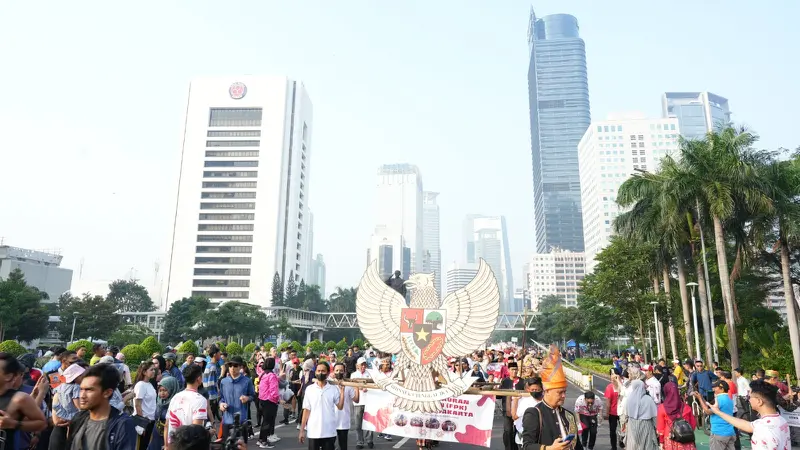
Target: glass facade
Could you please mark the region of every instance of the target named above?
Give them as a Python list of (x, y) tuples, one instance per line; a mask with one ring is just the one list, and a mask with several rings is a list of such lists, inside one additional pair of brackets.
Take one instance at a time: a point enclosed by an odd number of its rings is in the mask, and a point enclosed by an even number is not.
[(728, 124), (731, 120), (731, 115), (727, 99), (709, 92), (667, 92), (662, 97), (662, 117), (667, 118), (673, 117), (678, 119), (681, 135), (688, 139), (701, 139), (709, 130), (718, 129)]
[(577, 19), (571, 15), (561, 14), (546, 16), (539, 20), (531, 10), (528, 37), (530, 56), (528, 76), (532, 159), (534, 190), (534, 210), (537, 253), (547, 253), (554, 247), (575, 251), (584, 251), (582, 224), (581, 199), (578, 159), (578, 143), (591, 122), (586, 59), (584, 41), (580, 38)]

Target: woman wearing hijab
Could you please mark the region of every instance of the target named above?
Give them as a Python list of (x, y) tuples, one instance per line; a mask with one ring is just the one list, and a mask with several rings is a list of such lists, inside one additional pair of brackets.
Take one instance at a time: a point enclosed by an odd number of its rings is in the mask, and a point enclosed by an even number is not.
[(164, 376), (158, 384), (159, 388), (156, 409), (156, 420), (151, 440), (146, 450), (162, 450), (164, 447), (164, 433), (167, 417), (167, 413), (170, 402), (179, 389), (178, 379), (170, 376)]
[(670, 440), (670, 435), (674, 421), (681, 418), (685, 420), (690, 424), (692, 429), (696, 429), (696, 421), (690, 406), (685, 403), (680, 396), (677, 384), (673, 382), (669, 382), (664, 387), (664, 399), (661, 405), (658, 406), (657, 417), (657, 433), (664, 450), (696, 450), (696, 446), (694, 442), (690, 443), (681, 443)]
[(651, 397), (647, 395), (644, 382), (638, 379), (633, 379), (630, 384), (630, 390), (626, 400), (626, 450), (659, 450), (659, 445), (656, 433), (656, 428), (657, 406)]

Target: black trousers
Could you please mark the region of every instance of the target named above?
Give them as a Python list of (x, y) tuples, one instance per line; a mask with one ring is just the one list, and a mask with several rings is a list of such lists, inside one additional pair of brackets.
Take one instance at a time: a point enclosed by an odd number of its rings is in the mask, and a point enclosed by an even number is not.
[(278, 404), (265, 400), (261, 400), (262, 416), (262, 420), (259, 437), (262, 442), (267, 442), (268, 437), (274, 434), (275, 428), (275, 423), (277, 415)]
[(61, 450), (65, 448), (67, 441), (67, 427), (63, 427), (53, 426), (49, 441), (49, 450)]
[(608, 422), (609, 422), (610, 432), (611, 450), (617, 450), (617, 445), (618, 441), (617, 436), (617, 429), (619, 418), (617, 415), (609, 415)]
[(221, 417), (219, 413), (219, 399), (210, 399), (209, 402), (211, 417), (209, 417), (209, 420), (213, 422), (213, 421), (218, 420), (216, 421), (221, 421)]
[(349, 429), (337, 429), (338, 450), (347, 450)]
[(517, 450), (517, 445), (515, 441), (515, 433), (514, 426), (512, 418), (504, 415), (503, 420), (503, 442), (505, 450)]
[(579, 417), (581, 422), (583, 426), (583, 430), (581, 434), (581, 442), (584, 449), (593, 449), (595, 444), (597, 432), (597, 416), (589, 416), (580, 414)]
[[(233, 424), (222, 424), (222, 436), (223, 442), (227, 441), (227, 440), (231, 433), (233, 429)], [(249, 437), (246, 429), (242, 426), (241, 430), (241, 434), (240, 438), (242, 438), (246, 444), (248, 440)]]
[(308, 443), (308, 450), (335, 450), (335, 445), (336, 437), (331, 437), (329, 438), (311, 439), (307, 439)]

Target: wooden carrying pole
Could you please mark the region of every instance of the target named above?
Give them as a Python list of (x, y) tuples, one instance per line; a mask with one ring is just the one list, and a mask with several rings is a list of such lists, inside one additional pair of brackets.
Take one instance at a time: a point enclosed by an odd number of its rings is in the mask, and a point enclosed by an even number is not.
[[(480, 395), (487, 395), (501, 397), (521, 397), (528, 396), (531, 394), (526, 391), (499, 389), (479, 389), (471, 387), (465, 391), (465, 394)], [(337, 384), (365, 389), (376, 389), (381, 390), (381, 388), (370, 379), (349, 379), (347, 380), (331, 380), (331, 384)]]

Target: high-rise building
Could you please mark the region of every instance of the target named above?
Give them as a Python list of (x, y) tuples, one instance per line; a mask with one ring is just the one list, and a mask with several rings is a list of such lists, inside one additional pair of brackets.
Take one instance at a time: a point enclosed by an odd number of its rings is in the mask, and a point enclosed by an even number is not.
[(446, 294), (449, 294), (466, 286), (469, 282), (473, 280), (477, 274), (479, 265), (470, 263), (468, 264), (459, 264), (454, 261), (448, 268), (446, 275)]
[[(394, 252), (394, 269), (403, 271), (403, 278), (423, 270), (423, 195), (421, 174), (416, 166), (409, 164), (391, 164), (382, 166), (378, 169), (376, 206), (376, 229), (370, 248), (374, 250), (377, 242), (388, 241), (398, 250)], [(403, 245), (397, 247), (398, 242)]]
[(678, 120), (674, 118), (656, 119), (647, 119), (642, 114), (609, 116), (607, 120), (592, 122), (578, 145), (579, 158), (581, 194), (586, 265), (586, 273), (592, 273), (595, 263), (594, 257), (608, 245), (610, 237), (613, 233), (613, 222), (616, 216), (624, 210), (616, 204), (617, 192), (621, 184), (638, 171), (657, 171), (662, 158), (669, 154), (677, 154), (679, 133)]
[(426, 191), (423, 194), (423, 250), (429, 259), (429, 267), (424, 268), (426, 272), (433, 272), (435, 275), (435, 286), (437, 291), (441, 296), (441, 280), (444, 275), (441, 269), (440, 227), (440, 214), (439, 207), (436, 200), (439, 193)]
[(552, 295), (560, 297), (563, 301), (563, 305), (567, 307), (577, 307), (578, 286), (585, 275), (585, 258), (584, 253), (555, 249), (551, 252), (532, 255), (527, 283), (527, 289), (530, 293), (531, 303), (531, 309), (535, 311), (544, 297)]
[(395, 234), (389, 232), (386, 226), (380, 225), (375, 228), (367, 253), (367, 265), (371, 264), (373, 260), (378, 260), (378, 271), (382, 279), (386, 280), (397, 270), (401, 271), (401, 275), (406, 279), (409, 275), (411, 266), (410, 249), (406, 246), (404, 236)]
[(516, 288), (514, 294), (514, 306), (516, 312), (522, 311), (526, 308), (530, 309), (531, 305), (530, 293), (527, 289), (521, 288)]
[(731, 120), (731, 114), (728, 99), (709, 92), (667, 92), (662, 95), (662, 118), (677, 118), (682, 135), (688, 139), (695, 139), (702, 138), (707, 132), (728, 124)]
[(306, 277), (308, 268), (308, 212), (313, 106), (303, 83), (283, 77), (242, 76), (195, 79), (190, 85), (184, 125), (179, 182), (170, 253), (166, 295), (168, 303), (190, 296), (204, 296), (216, 301), (239, 300), (263, 306), (270, 305), (272, 279), (276, 271), (285, 281), (291, 276), (298, 282)]
[(528, 78), (534, 203), (535, 235), (537, 251), (544, 254), (554, 247), (576, 251), (584, 251), (583, 241), (577, 147), (580, 140), (591, 121), (585, 48), (584, 41), (580, 38), (577, 19), (571, 15), (561, 14), (549, 15), (538, 19), (531, 8), (528, 32), (529, 56)]
[(501, 312), (514, 312), (513, 301), (513, 281), (506, 223), (504, 216), (473, 215), (466, 216), (463, 226), (465, 255), (465, 263), (470, 264), (477, 264), (481, 258), (489, 264), (496, 278), (501, 297)]
[(0, 244), (0, 281), (7, 279), (11, 272), (17, 269), (21, 270), (28, 285), (34, 287), (47, 294), (48, 298), (43, 302), (50, 303), (57, 303), (60, 296), (64, 293), (70, 291), (73, 274), (71, 269), (60, 267), (63, 256), (53, 251), (41, 251), (24, 249)]
[(326, 279), (326, 268), (323, 256), (322, 254), (317, 254), (316, 257), (311, 260), (311, 266), (309, 270), (309, 277), (312, 281), (307, 284), (319, 286), (321, 294), (325, 297)]

